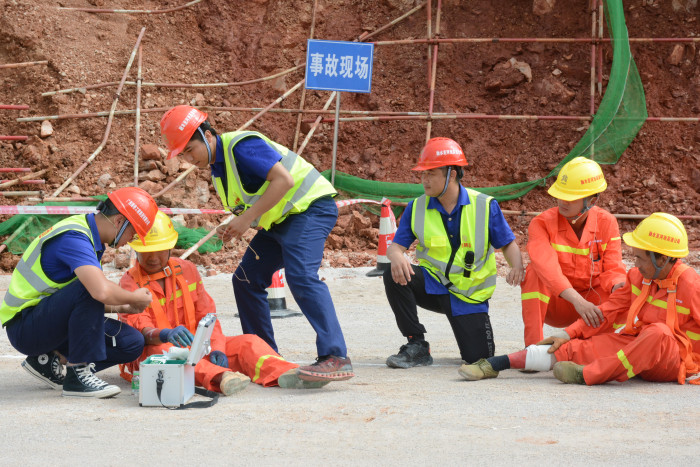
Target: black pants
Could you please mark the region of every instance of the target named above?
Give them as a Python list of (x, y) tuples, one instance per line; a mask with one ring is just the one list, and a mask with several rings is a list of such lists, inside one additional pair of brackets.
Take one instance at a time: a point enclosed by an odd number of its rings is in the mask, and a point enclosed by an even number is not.
[(419, 321), (417, 310), (418, 306), (437, 313), (445, 314), (451, 326), (457, 342), (462, 360), (468, 363), (472, 363), (482, 358), (494, 356), (495, 348), (492, 329), (488, 313), (477, 313), (458, 316), (453, 316), (452, 313), (449, 294), (440, 295), (426, 294), (425, 289), (425, 281), (422, 267), (412, 265), (415, 274), (407, 285), (400, 285), (393, 280), (390, 269), (385, 272), (383, 277), (386, 295), (395, 317), (399, 329), (405, 337), (413, 336), (426, 333), (426, 329)]

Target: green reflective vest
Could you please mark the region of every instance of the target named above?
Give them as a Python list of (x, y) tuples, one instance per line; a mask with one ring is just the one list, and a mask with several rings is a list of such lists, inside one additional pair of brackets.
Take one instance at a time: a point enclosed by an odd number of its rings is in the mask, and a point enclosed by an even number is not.
[(83, 233), (89, 238), (94, 247), (95, 243), (85, 215), (75, 215), (60, 221), (33, 240), (23, 255), (12, 274), (10, 285), (0, 306), (0, 321), (3, 325), (23, 309), (37, 305), (41, 299), (54, 293), (77, 279), (76, 277), (66, 282), (60, 283), (55, 282), (48, 278), (41, 267), (41, 254), (43, 245), (47, 240), (71, 230)]
[(300, 156), (287, 148), (271, 140), (260, 133), (252, 131), (237, 131), (221, 135), (225, 159), (227, 186), (225, 190), (220, 177), (212, 177), (214, 185), (225, 209), (233, 211), (241, 207), (247, 209), (262, 196), (269, 184), (267, 180), (256, 193), (249, 193), (245, 191), (241, 183), (237, 168), (233, 151), (234, 146), (245, 137), (252, 136), (260, 137), (282, 156), (280, 163), (289, 171), (294, 181), (294, 185), (275, 206), (259, 217), (250, 226), (268, 229), (274, 224), (280, 223), (289, 215), (305, 211), (314, 200), (324, 196), (337, 194), (332, 185), (309, 163)]
[[(462, 207), (460, 227), (460, 246), (456, 252), (453, 251), (440, 212), (436, 209), (428, 209), (428, 197), (424, 194), (413, 202), (411, 228), (419, 243), (416, 248), (416, 253), (420, 266), (424, 267), (433, 277), (441, 283), (456, 297), (468, 303), (480, 303), (490, 298), (495, 290), (497, 273), (494, 250), (489, 241), (489, 221), (491, 197), (467, 188), (470, 204)], [(475, 255), (472, 264), (466, 264), (467, 254), (470, 250)]]

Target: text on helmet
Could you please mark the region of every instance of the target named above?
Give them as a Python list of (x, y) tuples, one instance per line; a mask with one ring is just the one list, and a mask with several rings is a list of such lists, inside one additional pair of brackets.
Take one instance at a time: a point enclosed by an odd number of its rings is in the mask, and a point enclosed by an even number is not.
[(648, 236), (679, 244), (681, 243), (681, 240), (678, 238), (662, 234), (656, 233), (658, 232), (649, 231)]
[(184, 129), (192, 118), (196, 115), (198, 111), (197, 110), (193, 108), (188, 113), (178, 128), (181, 131), (185, 130)]
[(132, 200), (127, 200), (127, 205), (131, 207), (136, 213), (144, 222), (147, 226), (151, 223), (147, 216), (145, 214)]
[(593, 177), (586, 178), (581, 180), (580, 184), (586, 184), (603, 179), (603, 175), (602, 173)]
[(447, 149), (445, 150), (440, 150), (436, 151), (436, 156), (449, 155), (462, 155), (461, 151), (460, 151), (456, 149)]

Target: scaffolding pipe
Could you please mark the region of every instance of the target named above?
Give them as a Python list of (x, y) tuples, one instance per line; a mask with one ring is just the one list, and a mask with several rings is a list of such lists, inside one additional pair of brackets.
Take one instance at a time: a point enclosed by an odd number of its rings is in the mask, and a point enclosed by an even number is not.
[[(548, 38), (526, 37), (511, 37), (507, 38), (499, 37), (491, 38), (453, 38), (431, 39), (406, 39), (382, 41), (376, 41), (372, 43), (376, 46), (393, 45), (424, 44), (457, 43), (490, 43), (494, 44), (501, 43), (574, 43), (588, 43), (592, 42), (607, 43), (611, 42), (612, 38), (591, 38), (587, 37), (571, 38)], [(700, 35), (699, 37), (671, 38), (629, 38), (629, 43), (672, 43), (676, 42), (681, 43), (695, 43), (700, 42)]]
[[(67, 114), (44, 116), (24, 117), (16, 118), (16, 122), (28, 122), (48, 120), (78, 119), (82, 118), (109, 117), (109, 111), (74, 114)], [(402, 115), (406, 116), (417, 115), (428, 115), (428, 112), (396, 111), (371, 111), (343, 110), (341, 109), (339, 113), (349, 115), (377, 115), (381, 116), (392, 115)], [(192, 106), (200, 110), (218, 112), (225, 111), (248, 112), (259, 112), (265, 109), (261, 107), (229, 107), (207, 106)], [(281, 108), (277, 109), (272, 108), (267, 111), (272, 113), (311, 114), (333, 114), (336, 112), (330, 110), (306, 109), (302, 110)], [(141, 109), (140, 113), (146, 113), (165, 112), (171, 108), (167, 107), (158, 107), (160, 108)], [(113, 116), (119, 116), (132, 115), (136, 113), (136, 109), (128, 109), (130, 110), (115, 111)], [(452, 113), (436, 112), (431, 115), (457, 115)], [(303, 122), (315, 121), (313, 120), (303, 120)]]
[[(430, 75), (431, 79), (430, 84), (430, 91), (427, 127), (426, 130), (426, 138), (425, 142), (427, 143), (431, 136), (432, 126), (432, 117), (434, 102), (437, 69), (438, 49), (438, 44), (434, 44), (433, 49), (432, 66)], [(437, 8), (435, 36), (439, 36), (440, 32), (440, 22), (441, 6), (442, 0), (438, 0)]]
[[(426, 17), (427, 21), (426, 33), (427, 39), (432, 39), (432, 0), (428, 0), (427, 11)], [(427, 65), (428, 83), (428, 87), (432, 81), (432, 49), (430, 45), (428, 45), (427, 52)]]
[(22, 63), (0, 64), (0, 69), (13, 68), (17, 68), (33, 66), (37, 65), (48, 64), (48, 60), (41, 60), (43, 61), (22, 62)]
[(0, 196), (9, 197), (14, 197), (35, 196), (41, 196), (43, 193), (43, 191), (0, 191)]
[(597, 47), (598, 65), (598, 94), (602, 96), (602, 79), (603, 57), (603, 50), (602, 43), (600, 42), (603, 38), (603, 12), (603, 0), (598, 0), (598, 5), (599, 9), (598, 16), (598, 37), (599, 41)]
[[(524, 120), (543, 121), (562, 120), (569, 121), (573, 120), (578, 121), (588, 121), (592, 120), (593, 116), (556, 116), (518, 115), (500, 115), (478, 114), (433, 114), (432, 116), (426, 115), (386, 116), (348, 117), (339, 118), (339, 121), (344, 122), (373, 121), (413, 120), (434, 120), (457, 119), (475, 119), (498, 120)], [(334, 122), (334, 119), (320, 117), (322, 123)], [(309, 122), (312, 120), (303, 120)]]
[[(647, 218), (651, 214), (612, 214), (615, 218), (623, 220), (641, 220)], [(534, 217), (539, 215), (543, 212), (516, 211), (518, 210), (502, 210), (503, 214), (511, 215)], [(673, 215), (678, 218), (684, 220), (699, 221), (700, 219), (700, 215)]]
[[(305, 62), (291, 68), (266, 77), (250, 80), (238, 82), (210, 83), (198, 83), (194, 84), (180, 83), (170, 83), (142, 82), (141, 85), (145, 87), (187, 88), (215, 88), (240, 86), (262, 82), (273, 79), (293, 72), (301, 68), (305, 67)], [(104, 87), (116, 86), (120, 83), (118, 81), (101, 83), (79, 87), (70, 88), (42, 93), (42, 97), (50, 96), (61, 93), (84, 92), (89, 89), (96, 89)], [(125, 81), (123, 85), (135, 86), (138, 84), (134, 81)]]
[[(38, 179), (34, 180), (28, 179), (30, 180), (24, 180), (19, 182), (18, 184), (24, 185), (29, 184), (44, 184), (47, 182), (46, 181), (42, 179)], [(14, 180), (0, 180), (0, 184), (12, 181)]]
[(116, 13), (139, 14), (155, 14), (168, 13), (184, 9), (201, 2), (203, 0), (193, 0), (181, 6), (157, 10), (134, 10), (112, 9), (97, 9), (73, 7), (59, 7), (58, 10), (67, 10), (94, 13)]
[(46, 173), (48, 169), (44, 169), (35, 173), (31, 173), (22, 177), (2, 183), (0, 183), (0, 190), (8, 187), (13, 186), (21, 182), (29, 180), (36, 177), (41, 177)]
[(6, 248), (8, 244), (12, 242), (17, 236), (21, 234), (28, 224), (29, 225), (33, 220), (34, 222), (35, 217), (28, 217), (5, 241), (0, 247), (0, 253)]
[(115, 94), (103, 139), (100, 145), (86, 161), (54, 192), (52, 196), (56, 196), (62, 192), (95, 158), (99, 154), (106, 144), (113, 119), (113, 114), (116, 108), (124, 82), (132, 64), (146, 29), (144, 26), (141, 30), (131, 54), (119, 85)]
[[(303, 142), (295, 152), (300, 156), (301, 154), (310, 140), (323, 118), (319, 115), (313, 122), (313, 123)], [(336, 91), (333, 91), (324, 106), (323, 110), (326, 112), (335, 97)], [(329, 121), (334, 122), (336, 119), (329, 119)]]
[(134, 186), (138, 186), (139, 151), (140, 137), (140, 118), (141, 96), (142, 65), (142, 47), (140, 44), (138, 48), (137, 85), (136, 102), (135, 125), (134, 161)]
[[(189, 256), (208, 240), (216, 234), (218, 227), (211, 231), (206, 235), (200, 239), (200, 240), (187, 250), (180, 256), (181, 259), (185, 259)], [(236, 216), (232, 214), (225, 218), (219, 225), (219, 227), (228, 224)]]
[(382, 32), (391, 27), (415, 13), (427, 5), (427, 1), (423, 2), (412, 9), (388, 23), (375, 30), (369, 34), (363, 35), (357, 40), (360, 42), (367, 42), (367, 38), (368, 39)]
[(241, 131), (249, 126), (260, 117), (269, 111), (273, 107), (280, 103), (281, 101), (285, 99), (291, 94), (305, 84), (305, 80), (301, 80), (294, 86), (283, 94), (261, 111), (241, 126), (235, 131)]
[(28, 138), (28, 136), (0, 136), (0, 140), (19, 141), (26, 141)]
[[(300, 101), (299, 108), (299, 112), (297, 115), (297, 120), (296, 124), (294, 137), (293, 141), (292, 150), (296, 152), (299, 135), (301, 126), (302, 120), (303, 111), (305, 106), (305, 98), (306, 92), (305, 86), (302, 91)], [(314, 0), (312, 8), (312, 18), (309, 39), (313, 39), (314, 34), (317, 5), (318, 0)]]
[[(591, 41), (591, 54), (590, 77), (590, 114), (595, 116), (595, 98), (596, 76), (596, 53), (597, 41)], [(597, 0), (591, 0), (592, 4), (591, 15), (592, 18), (591, 23), (591, 35), (592, 39), (596, 39), (597, 19), (597, 13), (596, 8)]]
[(0, 109), (7, 110), (28, 110), (30, 106), (26, 105), (0, 105)]

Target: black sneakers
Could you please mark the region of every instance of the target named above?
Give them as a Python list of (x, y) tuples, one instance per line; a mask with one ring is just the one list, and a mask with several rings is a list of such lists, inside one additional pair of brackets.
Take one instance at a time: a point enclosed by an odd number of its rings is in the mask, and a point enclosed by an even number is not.
[(404, 369), (418, 366), (427, 366), (433, 364), (433, 359), (430, 353), (429, 343), (425, 341), (420, 341), (415, 340), (409, 341), (406, 345), (402, 345), (398, 353), (387, 358), (386, 363), (387, 367)]
[(21, 365), (27, 372), (53, 389), (58, 389), (62, 387), (64, 382), (63, 368), (59, 356), (52, 352), (49, 354), (44, 354), (37, 356), (29, 356), (23, 361)]
[(120, 393), (121, 391), (119, 387), (114, 385), (109, 384), (94, 375), (94, 363), (86, 364), (72, 366), (68, 366), (65, 379), (63, 385), (63, 396), (104, 398), (111, 397)]

